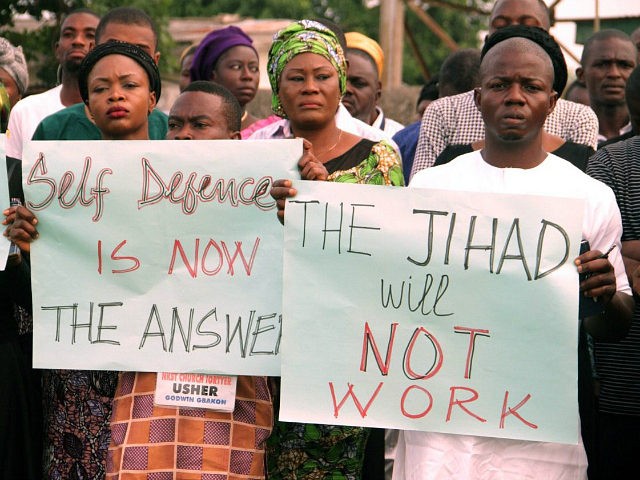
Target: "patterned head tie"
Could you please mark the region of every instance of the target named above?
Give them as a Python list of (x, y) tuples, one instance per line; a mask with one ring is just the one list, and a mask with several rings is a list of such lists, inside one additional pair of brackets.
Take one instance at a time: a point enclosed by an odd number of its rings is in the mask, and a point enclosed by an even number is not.
[(330, 61), (338, 73), (340, 92), (341, 97), (345, 93), (347, 82), (347, 66), (344, 53), (335, 34), (329, 29), (320, 23), (312, 20), (300, 20), (289, 25), (275, 34), (268, 56), (268, 74), (272, 90), (272, 109), (276, 115), (286, 118), (278, 95), (281, 74), (285, 67), (292, 58), (301, 53), (314, 53), (320, 55)]
[(0, 68), (3, 68), (12, 78), (15, 82), (20, 95), (24, 95), (27, 89), (29, 81), (29, 77), (26, 60), (21, 47), (14, 47), (5, 37), (0, 37)]
[(82, 62), (78, 74), (78, 83), (81, 96), (84, 103), (88, 104), (88, 77), (90, 73), (99, 60), (109, 55), (124, 55), (136, 61), (145, 71), (149, 79), (150, 90), (156, 93), (156, 103), (159, 99), (161, 94), (161, 82), (159, 70), (155, 62), (150, 55), (136, 45), (124, 42), (116, 41), (109, 41), (105, 43), (98, 45), (88, 53)]

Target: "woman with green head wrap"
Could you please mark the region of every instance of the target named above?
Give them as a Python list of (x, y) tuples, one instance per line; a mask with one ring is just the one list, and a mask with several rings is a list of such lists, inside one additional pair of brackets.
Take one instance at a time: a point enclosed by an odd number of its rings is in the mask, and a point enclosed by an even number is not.
[[(276, 114), (288, 119), (294, 136), (303, 138), (304, 153), (299, 165), (302, 179), (386, 185), (403, 185), (403, 178), (398, 156), (392, 147), (383, 141), (377, 143), (338, 129), (335, 118), (341, 98), (346, 89), (347, 66), (342, 48), (333, 32), (318, 22), (303, 20), (292, 24), (276, 34), (269, 53), (268, 72), (273, 92), (272, 107)], [(365, 447), (370, 429), (358, 427), (304, 424), (277, 422), (268, 443), (268, 479), (314, 478), (349, 479), (361, 479)], [(283, 220), (286, 198), (296, 194), (290, 180), (277, 180), (270, 193), (277, 202), (279, 219)]]
[[(375, 142), (347, 132), (338, 128), (335, 118), (341, 99), (346, 89), (347, 66), (344, 53), (334, 33), (318, 21), (302, 20), (291, 24), (276, 34), (269, 52), (268, 73), (272, 89), (272, 109), (278, 115), (289, 120), (293, 136), (304, 138), (304, 155), (299, 165), (304, 179), (387, 185), (404, 185), (398, 153), (385, 141)], [(289, 180), (275, 181), (271, 194), (277, 201), (279, 219), (284, 219), (284, 205), (287, 197), (296, 195)]]

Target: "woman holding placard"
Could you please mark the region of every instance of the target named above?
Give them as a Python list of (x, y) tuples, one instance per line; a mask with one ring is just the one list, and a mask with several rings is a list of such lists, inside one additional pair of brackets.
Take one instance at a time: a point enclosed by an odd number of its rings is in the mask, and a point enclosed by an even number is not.
[[(383, 141), (376, 143), (339, 129), (335, 119), (340, 101), (346, 90), (346, 77), (347, 67), (343, 51), (334, 33), (322, 24), (308, 20), (302, 20), (291, 24), (276, 35), (269, 52), (268, 72), (272, 90), (272, 109), (276, 114), (289, 120), (292, 136), (303, 138), (304, 155), (299, 163), (302, 179), (382, 185), (404, 185), (403, 176), (398, 155), (390, 145)], [(277, 422), (268, 444), (268, 474), (270, 479), (291, 478), (362, 478), (365, 449), (370, 429), (358, 427), (303, 424)], [(290, 180), (277, 180), (270, 193), (278, 204), (278, 216), (283, 222), (285, 198), (296, 195)]]
[[(167, 373), (123, 372), (119, 374), (111, 419), (111, 439), (105, 477), (124, 479), (150, 475), (173, 478), (178, 474), (193, 477), (209, 476), (219, 478), (264, 478), (264, 443), (270, 432), (272, 421), (272, 406), (266, 378), (241, 376), (236, 378), (217, 375)], [(156, 64), (149, 55), (135, 45), (119, 42), (109, 42), (97, 46), (84, 60), (79, 73), (80, 93), (105, 140), (148, 140), (148, 116), (160, 96), (160, 77)], [(196, 107), (203, 109), (196, 115), (198, 132), (209, 131), (201, 128), (207, 114), (218, 121), (227, 117), (217, 110), (223, 97), (233, 106), (238, 125), (234, 127), (233, 138), (237, 138), (240, 120), (240, 108), (235, 98), (225, 89), (216, 85), (207, 87), (208, 82), (195, 82), (181, 95), (173, 108), (168, 138), (186, 138), (172, 125), (180, 119), (189, 126)], [(198, 390), (210, 404), (215, 402), (218, 393), (233, 382), (235, 406), (231, 412), (213, 408), (196, 408), (164, 403), (163, 398), (174, 396), (176, 386), (190, 392)], [(28, 243), (37, 237), (36, 218), (21, 206), (12, 229), (21, 246), (28, 250)], [(158, 396), (168, 384), (170, 390)], [(208, 97), (218, 99), (218, 107)], [(183, 110), (174, 110), (181, 104)]]

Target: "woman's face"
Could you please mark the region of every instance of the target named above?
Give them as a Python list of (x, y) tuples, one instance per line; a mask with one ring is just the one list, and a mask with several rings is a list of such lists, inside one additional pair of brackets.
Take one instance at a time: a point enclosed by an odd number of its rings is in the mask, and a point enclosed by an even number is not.
[(103, 139), (148, 139), (148, 115), (156, 105), (155, 92), (150, 91), (149, 79), (144, 69), (134, 60), (126, 56), (114, 54), (105, 57), (98, 61), (89, 74), (88, 79), (88, 106), (96, 125), (102, 133)]
[(6, 90), (9, 97), (9, 101), (11, 108), (20, 100), (21, 96), (17, 85), (15, 81), (7, 71), (0, 67), (0, 81), (4, 86)]
[(224, 52), (217, 61), (216, 67), (212, 73), (211, 80), (227, 88), (235, 96), (242, 107), (243, 107), (255, 97), (259, 82), (259, 62), (257, 54), (252, 48), (245, 46), (235, 46)]
[(329, 60), (320, 55), (313, 53), (303, 53), (293, 57), (284, 68), (281, 75), (278, 95), (284, 111), (294, 126), (297, 124), (306, 128), (315, 128), (323, 126), (334, 119), (340, 100), (340, 93), (338, 72)]

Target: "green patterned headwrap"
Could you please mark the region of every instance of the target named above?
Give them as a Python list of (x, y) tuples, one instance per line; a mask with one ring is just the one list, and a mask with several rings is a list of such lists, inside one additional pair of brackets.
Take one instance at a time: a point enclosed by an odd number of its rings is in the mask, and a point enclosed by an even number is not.
[(314, 53), (320, 55), (329, 60), (338, 72), (340, 95), (344, 95), (347, 83), (347, 66), (345, 56), (337, 38), (333, 32), (319, 22), (308, 20), (301, 20), (289, 25), (275, 34), (268, 56), (268, 74), (272, 90), (272, 109), (277, 116), (286, 117), (278, 96), (280, 79), (283, 70), (289, 61), (295, 56), (302, 53)]

